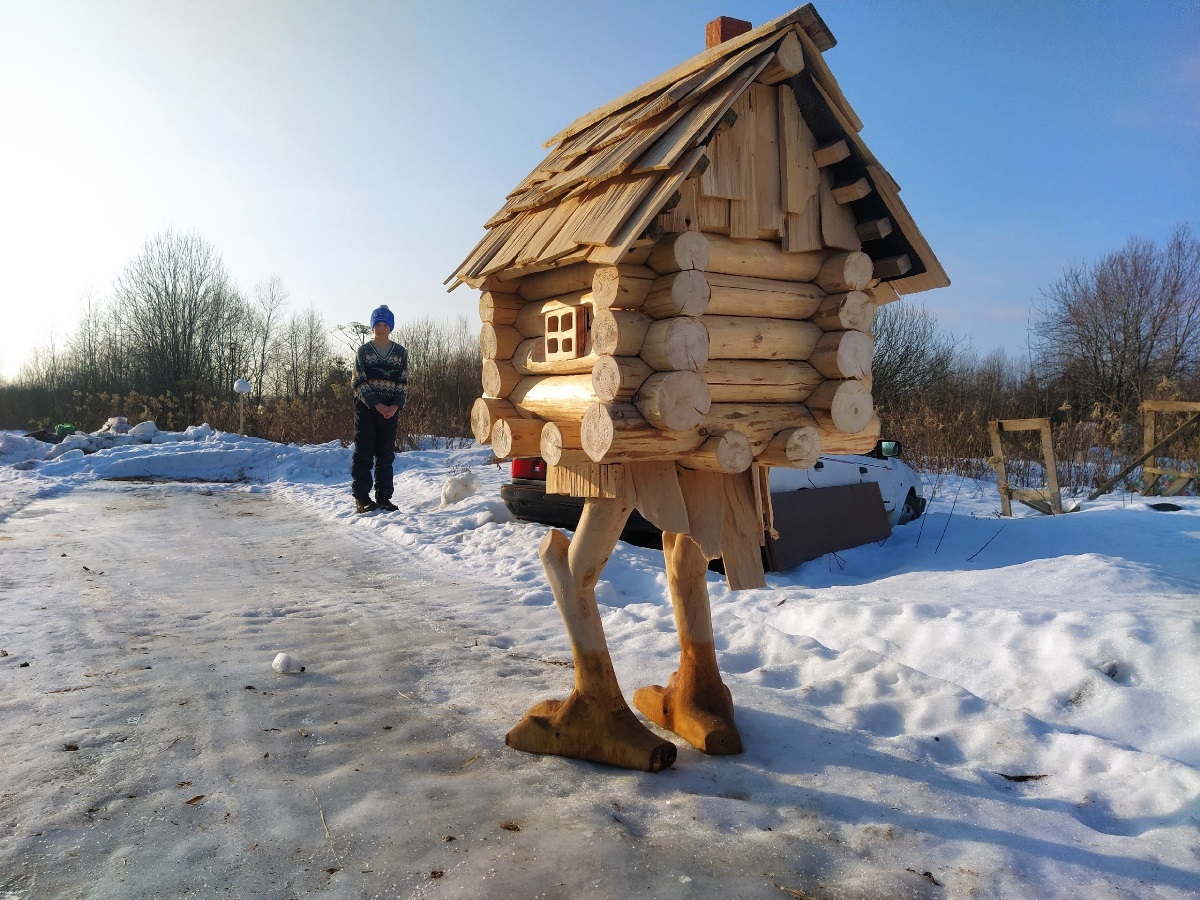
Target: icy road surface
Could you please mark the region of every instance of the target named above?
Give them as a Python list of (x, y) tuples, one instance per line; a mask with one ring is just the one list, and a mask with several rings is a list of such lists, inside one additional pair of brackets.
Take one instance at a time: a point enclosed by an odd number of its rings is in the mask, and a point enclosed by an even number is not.
[[(720, 837), (693, 823), (688, 793), (673, 801), (680, 777), (630, 773), (506, 750), (502, 735), (539, 692), (534, 685), (509, 689), (504, 682), (549, 667), (563, 674), (565, 660), (516, 658), (457, 610), (470, 608), (488, 586), (433, 582), (370, 532), (332, 527), (271, 496), (214, 487), (101, 482), (32, 503), (6, 520), (1, 548), (20, 574), (3, 586), (9, 652), (29, 665), (7, 671), (6, 682), (37, 702), (0, 701), (5, 736), (0, 791), (6, 836), (0, 843), (0, 897), (468, 897), (781, 896), (770, 873), (796, 871), (786, 846)], [(739, 794), (720, 774), (691, 772), (685, 792), (729, 797)], [(299, 676), (275, 675), (269, 664), (285, 649), (307, 667)]]
[[(0, 491), (0, 900), (59, 898), (538, 898), (919, 898), (1187, 898), (1200, 887), (1200, 777), (1195, 766), (1195, 513), (1160, 514), (1119, 503), (1061, 520), (958, 519), (941, 556), (914, 524), (887, 544), (848, 554), (846, 566), (884, 572), (858, 581), (812, 566), (773, 580), (773, 589), (733, 595), (710, 579), (724, 668), (747, 749), (740, 757), (707, 758), (681, 743), (677, 765), (653, 775), (507, 750), (502, 736), (531, 704), (570, 689), (570, 655), (533, 552), (544, 529), (491, 520), (493, 499), (459, 512), (437, 508), (438, 477), (408, 487), (411, 510), (390, 518), (348, 516), (345, 486), (114, 482), (11, 476)], [(669, 676), (676, 647), (659, 554), (619, 549), (602, 582), (615, 663), (626, 693)], [(1000, 528), (1015, 539), (993, 567), (960, 568)], [(306, 671), (277, 675), (270, 664), (285, 651)], [(1147, 544), (1107, 537), (1117, 527)]]

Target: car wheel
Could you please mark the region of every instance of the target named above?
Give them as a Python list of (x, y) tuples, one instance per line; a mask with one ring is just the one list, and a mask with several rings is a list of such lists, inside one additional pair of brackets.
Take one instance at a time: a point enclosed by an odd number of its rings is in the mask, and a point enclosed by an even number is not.
[(920, 517), (924, 509), (925, 502), (915, 494), (915, 490), (910, 489), (902, 508), (898, 523), (900, 525), (906, 524)]

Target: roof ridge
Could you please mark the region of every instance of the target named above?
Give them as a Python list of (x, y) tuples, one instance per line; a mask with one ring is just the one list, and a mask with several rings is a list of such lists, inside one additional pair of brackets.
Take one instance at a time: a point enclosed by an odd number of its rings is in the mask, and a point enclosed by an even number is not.
[(831, 47), (833, 39), (812, 4), (806, 4), (778, 18), (694, 56), (618, 98), (580, 117), (544, 143), (543, 148), (550, 148), (592, 126), (597, 122), (643, 99), (657, 91), (670, 87), (688, 76), (749, 45), (768, 40), (773, 35), (798, 22), (803, 26), (810, 25), (828, 35), (828, 42)]

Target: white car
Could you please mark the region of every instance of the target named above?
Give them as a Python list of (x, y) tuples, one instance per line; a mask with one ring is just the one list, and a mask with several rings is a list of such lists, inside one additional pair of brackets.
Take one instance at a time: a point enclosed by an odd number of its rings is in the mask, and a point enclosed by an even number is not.
[(872, 482), (878, 484), (890, 525), (894, 527), (918, 519), (924, 511), (926, 503), (919, 474), (898, 458), (900, 449), (898, 442), (880, 440), (873, 455), (822, 456), (813, 468), (800, 470), (774, 467), (770, 470), (770, 485), (772, 494), (808, 488), (823, 488)]

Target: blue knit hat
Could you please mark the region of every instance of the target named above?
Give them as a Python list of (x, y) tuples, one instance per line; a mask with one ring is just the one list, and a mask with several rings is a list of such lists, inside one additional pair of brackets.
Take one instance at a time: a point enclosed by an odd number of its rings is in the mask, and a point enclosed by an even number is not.
[(387, 324), (390, 330), (394, 330), (395, 324), (394, 315), (386, 305), (382, 305), (371, 312), (370, 324), (373, 329), (376, 324), (381, 323)]

